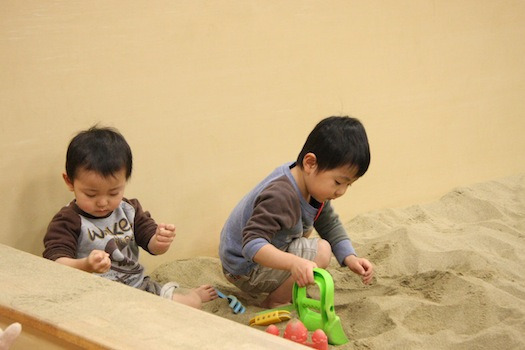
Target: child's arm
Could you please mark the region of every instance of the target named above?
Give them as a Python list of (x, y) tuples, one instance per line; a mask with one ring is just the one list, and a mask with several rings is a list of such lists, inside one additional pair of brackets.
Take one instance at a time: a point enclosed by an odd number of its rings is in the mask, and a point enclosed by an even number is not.
[(76, 210), (76, 205), (72, 203), (61, 209), (53, 218), (49, 225), (44, 238), (44, 243), (45, 249), (43, 253), (43, 257), (74, 268), (91, 273), (103, 273), (108, 271), (112, 265), (108, 253), (101, 250), (94, 250), (85, 258), (76, 259), (79, 238), (82, 224), (81, 219)]
[(317, 267), (315, 262), (305, 259), (287, 252), (282, 251), (270, 244), (266, 244), (258, 250), (253, 259), (258, 264), (271, 268), (281, 270), (287, 270), (291, 272), (292, 277), (297, 283), (299, 287), (302, 287), (314, 283), (313, 268)]
[(111, 265), (111, 261), (109, 257), (109, 254), (101, 250), (92, 250), (88, 257), (78, 259), (63, 257), (56, 259), (56, 262), (68, 266), (84, 271), (91, 273), (105, 273), (110, 269)]
[(348, 255), (344, 260), (345, 265), (352, 271), (357, 274), (361, 276), (364, 284), (368, 284), (372, 281), (374, 271), (373, 266), (367, 259), (363, 258), (359, 258), (354, 255)]
[(148, 250), (153, 254), (157, 255), (164, 254), (169, 248), (175, 237), (175, 226), (172, 224), (164, 224), (162, 223), (157, 226), (157, 229), (155, 235), (153, 235), (148, 244)]
[(361, 276), (364, 284), (368, 284), (371, 282), (373, 275), (373, 266), (366, 258), (359, 258), (355, 255), (355, 251), (348, 235), (338, 216), (333, 209), (330, 202), (327, 202), (324, 208), (314, 226), (321, 237), (326, 240), (331, 244), (333, 252), (337, 260), (342, 266), (346, 266), (355, 273)]

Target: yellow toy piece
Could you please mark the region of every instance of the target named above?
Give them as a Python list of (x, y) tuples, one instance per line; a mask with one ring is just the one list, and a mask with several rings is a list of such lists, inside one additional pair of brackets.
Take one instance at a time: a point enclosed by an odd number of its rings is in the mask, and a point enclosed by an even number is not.
[(290, 320), (292, 317), (290, 312), (285, 310), (271, 310), (273, 311), (265, 312), (261, 313), (254, 317), (250, 319), (249, 326), (256, 326), (254, 325), (263, 326), (268, 325), (285, 321)]

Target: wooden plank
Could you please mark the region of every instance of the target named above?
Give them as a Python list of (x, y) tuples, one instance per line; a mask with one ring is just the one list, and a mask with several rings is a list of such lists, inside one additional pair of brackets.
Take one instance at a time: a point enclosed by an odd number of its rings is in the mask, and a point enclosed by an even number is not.
[(56, 263), (0, 244), (0, 315), (31, 327), (76, 346), (91, 349), (240, 349), (267, 349), (273, 347), (283, 349), (305, 349), (303, 346), (203, 311), (170, 301), (148, 293), (77, 270)]

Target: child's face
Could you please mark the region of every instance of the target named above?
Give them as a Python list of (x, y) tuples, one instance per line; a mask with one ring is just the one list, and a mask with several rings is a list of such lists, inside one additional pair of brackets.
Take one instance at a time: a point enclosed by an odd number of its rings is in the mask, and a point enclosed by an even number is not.
[(357, 175), (357, 168), (355, 167), (342, 166), (334, 169), (319, 171), (315, 170), (309, 174), (305, 180), (308, 193), (319, 202), (324, 202), (328, 200), (332, 200), (340, 197), (345, 194), (348, 187), (358, 179)]
[(105, 217), (118, 207), (124, 195), (124, 191), (126, 184), (125, 168), (116, 173), (105, 178), (97, 172), (80, 169), (77, 174), (75, 179), (71, 182), (66, 174), (62, 174), (69, 189), (75, 194), (76, 202), (80, 209), (87, 213), (96, 217)]

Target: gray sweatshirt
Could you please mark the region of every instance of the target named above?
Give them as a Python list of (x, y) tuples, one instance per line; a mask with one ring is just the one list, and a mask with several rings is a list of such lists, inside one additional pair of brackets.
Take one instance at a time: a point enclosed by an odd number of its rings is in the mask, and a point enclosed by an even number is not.
[(304, 199), (290, 170), (296, 163), (287, 163), (277, 168), (241, 200), (233, 210), (222, 229), (220, 241), (219, 254), (223, 268), (235, 275), (248, 275), (256, 264), (252, 259), (261, 248), (268, 243), (285, 252), (292, 240), (309, 235), (314, 227), (320, 237), (328, 241), (337, 260), (343, 267), (343, 261), (347, 256), (356, 254), (347, 233), (333, 209), (329, 201), (322, 203), (313, 200), (309, 203)]
[(42, 257), (53, 260), (63, 257), (77, 259), (87, 257), (94, 249), (105, 251), (109, 254), (112, 262), (111, 269), (107, 272), (99, 275), (108, 279), (120, 282), (135, 287), (140, 286), (144, 278), (144, 268), (139, 262), (139, 246), (148, 251), (148, 243), (156, 231), (157, 225), (148, 212), (143, 210), (137, 199), (128, 200), (124, 198), (118, 207), (107, 216), (102, 218), (94, 217), (84, 212), (76, 205), (75, 201), (64, 207), (56, 214), (50, 223), (44, 239), (45, 250)]

